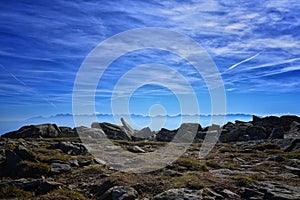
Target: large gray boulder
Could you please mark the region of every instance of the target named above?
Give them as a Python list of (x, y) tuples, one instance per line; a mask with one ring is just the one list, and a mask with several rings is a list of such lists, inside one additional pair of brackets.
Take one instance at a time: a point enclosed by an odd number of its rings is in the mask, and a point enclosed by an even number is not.
[[(89, 128), (82, 126), (78, 127), (75, 128), (77, 134), (81, 137), (96, 138), (102, 138), (106, 137), (106, 136), (103, 130), (99, 128), (99, 125), (98, 128)], [(92, 125), (93, 127), (93, 124)]]
[(60, 133), (61, 135), (61, 131), (56, 124), (42, 124), (38, 125), (22, 126), (19, 130), (10, 132), (3, 135), (0, 137), (13, 138), (52, 138), (57, 137)]
[(92, 123), (91, 127), (94, 128), (102, 129), (107, 137), (110, 139), (115, 140), (132, 140), (132, 139), (131, 135), (127, 133), (123, 130), (121, 126), (116, 125), (108, 123), (101, 123), (95, 122), (93, 123)]
[(269, 135), (269, 139), (283, 139), (284, 137), (284, 133), (285, 133), (283, 129), (284, 128), (279, 127), (281, 128), (274, 128), (272, 131), (270, 137)]
[(247, 133), (243, 130), (239, 129), (234, 129), (228, 133), (222, 133), (219, 138), (219, 142), (225, 142), (223, 143), (230, 142), (238, 141), (240, 137), (246, 134)]
[(202, 130), (202, 128), (200, 124), (196, 123), (182, 123), (179, 129), (177, 130), (176, 137), (173, 141), (176, 142), (191, 142), (196, 139), (202, 139), (204, 138), (201, 132)]
[(255, 126), (251, 126), (247, 128), (247, 133), (249, 136), (251, 141), (252, 140), (256, 140), (265, 139), (267, 138), (267, 134), (265, 133), (265, 129), (262, 127)]
[(168, 142), (172, 141), (172, 140), (175, 136), (177, 132), (177, 130), (170, 130), (163, 128), (156, 134), (156, 137), (155, 137), (157, 141)]

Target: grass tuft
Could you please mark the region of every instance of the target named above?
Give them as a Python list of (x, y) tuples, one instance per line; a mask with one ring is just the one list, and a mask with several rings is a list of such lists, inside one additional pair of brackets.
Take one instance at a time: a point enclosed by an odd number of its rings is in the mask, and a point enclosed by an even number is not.
[(13, 198), (18, 198), (20, 197), (24, 198), (28, 197), (27, 198), (31, 196), (31, 193), (29, 192), (27, 192), (17, 187), (13, 186), (11, 187), (9, 187), (0, 189), (0, 199)]
[(17, 165), (17, 169), (16, 172), (18, 177), (25, 177), (23, 178), (30, 177), (40, 177), (43, 175), (44, 175), (48, 174), (50, 170), (50, 166), (44, 163), (39, 163), (28, 161), (22, 161)]
[(69, 199), (76, 200), (87, 200), (81, 193), (67, 189), (57, 189), (45, 195), (40, 196), (38, 199), (39, 200), (54, 200), (58, 199), (63, 200), (71, 200)]
[(191, 158), (180, 158), (174, 163), (179, 165), (185, 167), (190, 170), (197, 170), (204, 171), (204, 172), (208, 171), (208, 169), (205, 163), (202, 162), (198, 160)]

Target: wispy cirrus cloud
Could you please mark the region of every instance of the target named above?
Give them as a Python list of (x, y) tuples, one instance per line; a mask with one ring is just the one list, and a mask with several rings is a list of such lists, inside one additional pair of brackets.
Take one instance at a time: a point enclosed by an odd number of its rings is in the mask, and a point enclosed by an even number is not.
[[(300, 43), (300, 21), (299, 17), (300, 9), (300, 4), (297, 0), (285, 1), (233, 1), (235, 2), (213, 0), (200, 2), (192, 1), (124, 1), (86, 1), (80, 2), (64, 1), (54, 1), (50, 4), (38, 2), (0, 2), (0, 31), (0, 63), (8, 69), (10, 73), (1, 68), (0, 81), (1, 100), (3, 109), (7, 102), (26, 105), (31, 103), (30, 95), (37, 102), (47, 103), (43, 98), (48, 98), (52, 102), (70, 107), (73, 85), (78, 70), (85, 57), (101, 42), (111, 36), (130, 29), (144, 27), (158, 27), (167, 28), (188, 35), (206, 49), (216, 63), (224, 81), (227, 91), (232, 93), (246, 91), (255, 95), (255, 91), (270, 91), (271, 86), (277, 89), (271, 92), (279, 91), (290, 92), (298, 91)], [(204, 82), (196, 71), (182, 58), (157, 51), (147, 52), (142, 53), (134, 56), (126, 56), (115, 61), (105, 73), (105, 76), (97, 89), (96, 94), (106, 99), (110, 96), (115, 84), (130, 68), (147, 63), (156, 63), (168, 65), (183, 75), (198, 91), (207, 89)], [(179, 87), (181, 83), (170, 76), (163, 78), (170, 81)], [(25, 89), (24, 83), (41, 96), (35, 95)], [(151, 76), (158, 78), (162, 76), (159, 71), (152, 71)], [(42, 107), (38, 107), (42, 112), (49, 112)], [(142, 95), (147, 95), (146, 91), (140, 91)], [(156, 94), (164, 94), (160, 89)], [(123, 48), (117, 44), (114, 48)], [(149, 88), (149, 94), (154, 92)], [(151, 38), (151, 34), (144, 37)]]

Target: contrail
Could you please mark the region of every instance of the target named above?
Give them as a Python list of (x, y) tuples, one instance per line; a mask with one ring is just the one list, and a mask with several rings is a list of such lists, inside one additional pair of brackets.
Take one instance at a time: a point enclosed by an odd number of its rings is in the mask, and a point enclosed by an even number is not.
[(27, 86), (23, 81), (19, 79), (13, 74), (7, 70), (4, 66), (0, 64), (1, 67), (8, 73), (17, 81), (23, 85), (27, 87)]
[(258, 53), (253, 56), (243, 60), (242, 61), (235, 64), (228, 68), (225, 72), (229, 71), (235, 68), (239, 65), (244, 63), (253, 59), (262, 53), (264, 51), (262, 51)]
[(254, 69), (263, 68), (277, 65), (290, 63), (293, 62), (298, 61), (300, 60), (299, 56), (298, 58), (294, 58), (280, 61), (271, 63), (264, 64), (252, 67), (247, 68), (251, 70), (252, 69)]
[(44, 97), (41, 97), (41, 95), (40, 95), (27, 85), (21, 80), (14, 75), (14, 74), (7, 70), (4, 66), (0, 64), (0, 65), (6, 72), (18, 82), (22, 84), (24, 86), (29, 89), (30, 92), (40, 97), (49, 104), (53, 107), (56, 108), (58, 107), (53, 103), (51, 102), (46, 98)]

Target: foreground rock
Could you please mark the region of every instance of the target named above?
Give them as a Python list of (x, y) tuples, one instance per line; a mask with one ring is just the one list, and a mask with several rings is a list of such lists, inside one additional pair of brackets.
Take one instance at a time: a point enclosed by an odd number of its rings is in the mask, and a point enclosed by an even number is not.
[[(0, 198), (7, 199), (123, 199), (220, 199), (299, 199), (300, 173), (300, 167), (298, 147), (298, 139), (272, 139), (241, 141), (228, 143), (217, 143), (212, 151), (205, 158), (198, 158), (201, 143), (195, 143), (178, 159), (170, 163), (164, 168), (151, 172), (142, 174), (117, 171), (106, 157), (94, 157), (88, 153), (78, 138), (40, 139), (25, 138), (19, 139), (0, 140)], [(120, 149), (131, 151), (135, 155), (146, 156), (150, 152), (154, 152), (166, 144), (162, 142), (150, 141), (118, 141), (113, 141), (114, 145), (105, 145), (104, 148), (117, 155)], [(238, 122), (241, 130), (248, 126)], [(190, 130), (192, 126), (188, 125), (186, 130)], [(127, 160), (133, 162), (140, 162), (137, 160)], [(208, 131), (203, 129), (199, 131)]]

